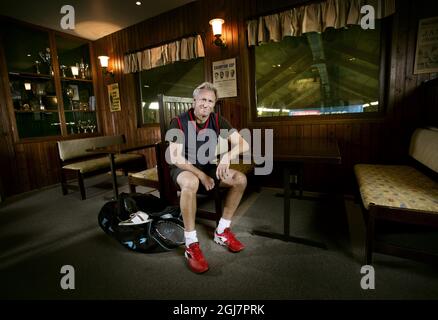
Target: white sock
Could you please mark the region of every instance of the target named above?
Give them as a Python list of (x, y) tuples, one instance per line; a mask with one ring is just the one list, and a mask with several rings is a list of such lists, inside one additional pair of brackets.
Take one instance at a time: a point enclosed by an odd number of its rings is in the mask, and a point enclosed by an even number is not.
[(185, 231), (184, 230), (185, 242), (186, 247), (190, 247), (188, 246), (193, 243), (198, 242), (198, 240), (196, 230), (195, 230), (187, 232)]
[(232, 220), (226, 220), (228, 219), (221, 218), (218, 225), (217, 229), (217, 233), (219, 234), (223, 233), (225, 229), (230, 227), (231, 221)]

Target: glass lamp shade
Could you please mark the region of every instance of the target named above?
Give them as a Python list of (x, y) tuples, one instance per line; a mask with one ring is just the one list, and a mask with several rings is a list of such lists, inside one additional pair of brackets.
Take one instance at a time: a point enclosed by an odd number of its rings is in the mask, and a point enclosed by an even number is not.
[(222, 33), (222, 24), (225, 22), (223, 21), (225, 20), (216, 18), (217, 19), (214, 19), (210, 20), (209, 24), (212, 25), (213, 33), (213, 35), (221, 35)]
[(98, 58), (100, 62), (101, 67), (106, 68), (108, 67), (109, 59), (109, 57), (107, 56), (98, 56)]

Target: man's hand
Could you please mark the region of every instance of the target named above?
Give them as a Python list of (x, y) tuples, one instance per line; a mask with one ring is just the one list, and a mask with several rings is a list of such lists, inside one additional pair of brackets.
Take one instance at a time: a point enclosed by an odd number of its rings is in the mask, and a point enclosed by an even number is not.
[(220, 180), (223, 180), (227, 178), (229, 174), (229, 171), (230, 161), (228, 153), (227, 153), (223, 155), (217, 167), (216, 173), (216, 177)]
[(199, 179), (204, 187), (208, 191), (214, 188), (214, 179), (204, 173), (202, 173), (199, 177)]

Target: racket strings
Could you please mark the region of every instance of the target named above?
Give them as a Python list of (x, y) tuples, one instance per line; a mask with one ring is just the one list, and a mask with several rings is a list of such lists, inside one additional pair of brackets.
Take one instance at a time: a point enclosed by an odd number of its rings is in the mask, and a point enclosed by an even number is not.
[(178, 224), (174, 222), (170, 221), (159, 221), (155, 226), (155, 232), (160, 239), (167, 245), (173, 246), (177, 246), (185, 243), (184, 238), (184, 228)]

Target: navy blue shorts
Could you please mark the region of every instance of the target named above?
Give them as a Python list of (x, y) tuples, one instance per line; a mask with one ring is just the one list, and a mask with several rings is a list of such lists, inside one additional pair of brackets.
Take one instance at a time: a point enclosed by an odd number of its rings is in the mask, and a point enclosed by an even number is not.
[[(200, 166), (196, 166), (196, 167), (209, 176), (214, 179), (215, 185), (216, 185), (221, 181), (216, 178), (216, 172), (217, 166), (214, 164), (206, 164), (208, 165)], [(180, 169), (176, 166), (172, 165), (170, 167), (170, 174), (172, 178), (172, 179), (176, 186), (180, 186), (177, 183), (177, 178), (180, 173), (187, 170)], [(201, 182), (199, 185), (199, 189), (201, 189), (205, 190), (205, 189)]]

